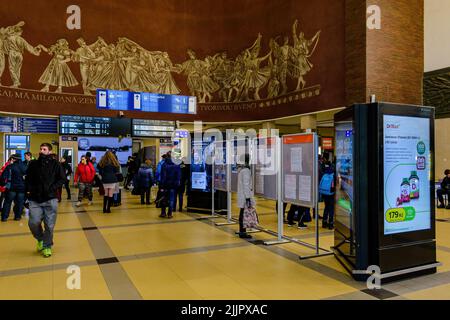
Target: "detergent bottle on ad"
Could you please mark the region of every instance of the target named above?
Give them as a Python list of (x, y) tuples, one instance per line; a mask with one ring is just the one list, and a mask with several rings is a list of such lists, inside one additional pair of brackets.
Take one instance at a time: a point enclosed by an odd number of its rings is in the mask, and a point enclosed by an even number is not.
[(408, 178), (404, 178), (402, 183), (401, 186), (401, 202), (404, 203), (410, 202), (410, 196), (411, 190), (410, 183)]
[(419, 178), (416, 171), (412, 171), (409, 179), (410, 187), (410, 199), (418, 199), (419, 197)]

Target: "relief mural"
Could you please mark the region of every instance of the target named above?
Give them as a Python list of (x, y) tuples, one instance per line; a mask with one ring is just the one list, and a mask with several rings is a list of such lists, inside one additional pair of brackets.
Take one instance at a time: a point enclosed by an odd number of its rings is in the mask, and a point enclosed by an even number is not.
[[(261, 53), (263, 37), (260, 33), (253, 44), (244, 50), (236, 57), (229, 57), (227, 52), (220, 52), (203, 58), (198, 56), (193, 49), (187, 51), (187, 61), (174, 63), (167, 52), (147, 50), (137, 43), (125, 37), (119, 38), (116, 43), (108, 43), (100, 36), (93, 44), (88, 44), (81, 38), (77, 40), (76, 49), (71, 49), (71, 44), (65, 39), (60, 39), (54, 44), (47, 47), (42, 44), (31, 45), (21, 36), (26, 23), (22, 21), (15, 25), (0, 27), (0, 86), (6, 86), (1, 81), (7, 65), (13, 84), (8, 86), (21, 89), (21, 72), (23, 60), (28, 53), (48, 60), (48, 65), (36, 81), (42, 85), (41, 92), (63, 93), (65, 88), (80, 87), (80, 93), (89, 96), (94, 94), (97, 88), (171, 94), (181, 94), (172, 74), (181, 74), (185, 76), (189, 94), (197, 97), (200, 103), (235, 103), (277, 98), (290, 93), (303, 91), (306, 87), (308, 74), (314, 67), (310, 60), (319, 46), (321, 30), (309, 39), (303, 32), (299, 32), (298, 20), (293, 23), (291, 36), (277, 37), (268, 40), (270, 52)], [(68, 64), (79, 64), (81, 79), (76, 79)], [(288, 78), (296, 82), (296, 86), (290, 86)], [(315, 96), (321, 87), (315, 84)], [(260, 93), (264, 89), (265, 95)]]

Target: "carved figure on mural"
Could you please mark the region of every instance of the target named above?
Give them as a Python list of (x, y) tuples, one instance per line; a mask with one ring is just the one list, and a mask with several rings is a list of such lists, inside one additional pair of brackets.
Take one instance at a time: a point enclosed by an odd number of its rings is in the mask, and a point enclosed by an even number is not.
[(40, 91), (48, 92), (51, 86), (56, 86), (57, 88), (55, 92), (60, 93), (62, 92), (62, 87), (73, 87), (79, 84), (70, 69), (67, 63), (71, 61), (72, 57), (75, 52), (70, 49), (66, 39), (59, 39), (55, 45), (53, 45), (48, 49), (41, 45), (39, 47), (53, 57), (46, 69), (39, 79), (39, 83), (45, 84), (45, 87)]
[(212, 94), (219, 90), (219, 85), (211, 78), (211, 74), (210, 70), (211, 66), (209, 62), (200, 60), (197, 59), (194, 51), (188, 50), (188, 54), (190, 59), (186, 61), (181, 64), (176, 65), (175, 70), (180, 73), (184, 73), (188, 77), (187, 84), (189, 88), (192, 95), (197, 97), (200, 103), (204, 103), (208, 101), (212, 101)]
[[(321, 31), (318, 31), (313, 38), (309, 40), (305, 38), (304, 34), (302, 31), (298, 37), (297, 32), (298, 21), (296, 20), (293, 26), (292, 30), (294, 45), (290, 59), (289, 75), (293, 78), (298, 80), (296, 91), (303, 89), (306, 85), (306, 81), (304, 80), (304, 76), (313, 68), (313, 64), (308, 60), (314, 53), (319, 41)], [(310, 49), (312, 45), (314, 47)]]
[(5, 54), (6, 54), (4, 43), (6, 39), (6, 29), (2, 27), (1, 29), (0, 27), (0, 86), (2, 85), (1, 83), (1, 79), (4, 71), (5, 69), (6, 62), (6, 58)]
[(261, 89), (267, 84), (269, 78), (270, 72), (270, 68), (266, 67), (260, 68), (260, 64), (267, 59), (273, 54), (271, 50), (266, 56), (262, 57), (258, 57), (260, 52), (262, 35), (260, 33), (257, 39), (253, 45), (253, 46), (245, 50), (243, 56), (243, 62), (245, 70), (245, 74), (244, 79), (241, 85), (241, 89), (240, 94), (238, 100), (242, 100), (246, 101), (250, 100), (249, 91), (254, 91), (254, 100), (260, 100), (259, 91)]
[(292, 52), (292, 48), (289, 44), (289, 38), (285, 36), (283, 45), (281, 46), (277, 43), (277, 39), (270, 39), (270, 48), (272, 49), (275, 60), (274, 64), (277, 71), (277, 79), (280, 84), (282, 89), (281, 94), (286, 94), (288, 90), (287, 82), (288, 64), (289, 60), (289, 56)]
[(22, 27), (26, 24), (22, 21), (17, 24), (13, 26), (6, 27), (4, 33), (5, 31), (5, 37), (3, 41), (3, 50), (8, 56), (9, 69), (11, 77), (13, 83), (12, 87), (16, 88), (20, 87), (21, 70), (23, 62), (23, 53), (25, 49), (30, 53), (34, 55), (39, 56), (41, 52), (39, 46), (35, 47), (31, 46), (22, 36), (23, 31)]
[(87, 45), (83, 38), (76, 40), (80, 47), (76, 50), (73, 56), (73, 60), (80, 63), (80, 71), (82, 79), (82, 83), (83, 91), (85, 95), (91, 95), (89, 88), (89, 84), (91, 72), (90, 66), (92, 61), (96, 56), (92, 49)]
[(161, 55), (157, 56), (155, 68), (155, 77), (158, 84), (159, 82), (159, 86), (156, 92), (167, 94), (179, 94), (180, 90), (177, 86), (172, 76), (172, 72), (176, 71), (171, 61), (167, 52), (163, 52)]
[(280, 78), (279, 71), (277, 64), (272, 62), (272, 57), (270, 57), (269, 61), (270, 73), (268, 87), (268, 94), (267, 98), (271, 99), (274, 98), (278, 97), (280, 94), (280, 82), (278, 79)]
[(96, 88), (102, 88), (114, 90), (127, 90), (129, 86), (126, 80), (125, 67), (126, 69), (125, 54), (123, 49), (119, 46), (113, 44), (109, 44), (107, 47), (103, 47), (101, 56), (99, 58), (104, 62), (101, 66), (101, 70), (97, 70), (91, 81), (92, 85)]

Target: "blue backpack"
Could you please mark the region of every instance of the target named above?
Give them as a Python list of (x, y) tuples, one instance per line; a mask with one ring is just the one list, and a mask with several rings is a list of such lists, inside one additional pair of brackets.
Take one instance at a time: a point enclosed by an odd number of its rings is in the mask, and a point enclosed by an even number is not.
[(326, 173), (328, 174), (324, 174), (320, 182), (319, 188), (319, 192), (324, 195), (332, 195), (335, 193), (331, 190), (334, 186), (334, 174), (332, 173)]

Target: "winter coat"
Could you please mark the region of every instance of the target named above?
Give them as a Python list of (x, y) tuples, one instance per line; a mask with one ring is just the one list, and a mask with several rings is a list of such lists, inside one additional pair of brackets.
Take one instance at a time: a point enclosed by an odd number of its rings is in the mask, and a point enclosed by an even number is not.
[(166, 160), (164, 159), (165, 160), (161, 160), (157, 165), (155, 176), (157, 182), (159, 183), (161, 180), (161, 173), (162, 167)]
[(167, 159), (164, 163), (161, 168), (160, 185), (162, 189), (177, 189), (180, 185), (181, 175), (181, 171), (180, 166), (173, 163), (171, 159)]
[(13, 191), (23, 193), (26, 191), (25, 182), (25, 177), (27, 169), (27, 167), (25, 163), (19, 160), (18, 160), (9, 166), (8, 166), (4, 173), (5, 175), (9, 170), (9, 177), (11, 184), (10, 191)]
[(66, 178), (64, 170), (60, 163), (49, 155), (40, 155), (40, 157), (36, 160), (31, 161), (27, 169), (25, 183), (26, 181), (26, 190), (29, 194), (29, 199), (36, 202), (41, 203), (57, 198), (57, 190), (64, 185), (66, 181)]
[(95, 169), (91, 162), (89, 162), (86, 164), (80, 163), (77, 168), (76, 171), (74, 178), (75, 183), (79, 182), (88, 184), (92, 184), (94, 180), (95, 176)]
[(150, 188), (153, 184), (153, 170), (151, 166), (147, 166), (146, 164), (142, 164), (137, 174), (137, 182), (139, 187), (142, 188)]
[(120, 173), (120, 169), (110, 164), (103, 167), (98, 166), (98, 170), (101, 177), (101, 180), (103, 184), (107, 184), (116, 183), (118, 182), (117, 175), (117, 173)]
[(239, 169), (238, 176), (238, 184), (237, 189), (238, 199), (238, 203), (237, 203), (239, 208), (245, 208), (246, 204), (246, 199), (251, 199), (251, 203), (253, 207), (255, 204), (254, 198), (253, 183), (251, 174), (251, 170), (247, 167), (242, 167), (244, 168)]

